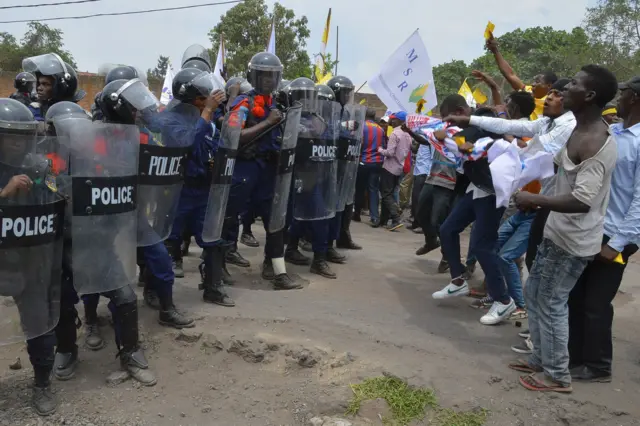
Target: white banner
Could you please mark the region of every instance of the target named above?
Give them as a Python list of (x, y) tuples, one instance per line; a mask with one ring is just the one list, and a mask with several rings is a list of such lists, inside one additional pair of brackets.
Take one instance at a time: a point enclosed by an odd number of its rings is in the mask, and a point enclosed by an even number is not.
[(172, 89), (172, 85), (174, 76), (174, 72), (171, 64), (169, 64), (165, 75), (163, 87), (160, 99), (160, 103), (165, 106), (169, 104), (169, 103), (173, 98)]
[(436, 94), (431, 63), (425, 46), (417, 29), (384, 64), (378, 74), (368, 80), (368, 84), (388, 109), (395, 112), (400, 111), (411, 113), (416, 112), (417, 104), (422, 98), (426, 101), (422, 111), (428, 111), (437, 106)]

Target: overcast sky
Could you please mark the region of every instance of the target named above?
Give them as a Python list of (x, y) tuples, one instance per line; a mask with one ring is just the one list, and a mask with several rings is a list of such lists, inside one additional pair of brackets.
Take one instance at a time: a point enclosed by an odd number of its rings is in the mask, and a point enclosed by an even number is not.
[[(407, 0), (386, 1), (380, 0), (345, 0), (321, 2), (313, 0), (280, 0), (281, 4), (308, 18), (311, 35), (307, 47), (310, 53), (319, 52), (321, 35), (329, 6), (333, 9), (328, 52), (335, 52), (335, 27), (340, 26), (340, 58), (339, 73), (346, 75), (359, 85), (372, 76), (386, 58), (418, 27), (434, 66), (454, 59), (472, 60), (483, 53), (483, 33), (488, 19), (496, 24), (496, 36), (518, 28), (549, 25), (557, 29), (569, 29), (581, 23), (587, 6), (594, 4), (596, 0), (529, 0), (521, 2), (506, 2), (502, 0), (469, 0), (447, 1)], [(159, 54), (170, 55), (174, 64), (178, 64), (185, 48), (194, 43), (210, 46), (207, 34), (219, 20), (219, 16), (234, 5), (224, 5), (197, 9), (126, 16), (47, 22), (52, 26), (63, 30), (65, 47), (72, 52), (81, 71), (96, 72), (100, 65), (108, 62), (129, 64), (145, 69), (154, 67)], [(42, 18), (179, 6), (211, 2), (211, 0), (103, 0), (96, 3), (28, 9), (2, 10), (2, 20)], [(26, 24), (1, 24), (0, 29), (21, 38), (26, 28)], [(35, 0), (6, 0), (3, 4), (43, 3)], [(266, 0), (271, 7), (274, 1)]]

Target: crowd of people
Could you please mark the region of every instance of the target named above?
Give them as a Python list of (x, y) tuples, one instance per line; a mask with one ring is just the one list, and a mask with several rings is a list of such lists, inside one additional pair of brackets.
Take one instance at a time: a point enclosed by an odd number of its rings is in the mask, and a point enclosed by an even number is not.
[[(450, 283), (432, 295), (437, 300), (472, 295), (474, 308), (488, 310), (479, 320), (484, 326), (528, 317), (529, 329), (520, 333), (527, 340), (511, 349), (530, 357), (512, 362), (508, 367), (526, 373), (519, 381), (528, 390), (570, 392), (572, 380), (611, 381), (613, 302), (629, 259), (637, 250), (640, 231), (640, 192), (636, 171), (640, 166), (640, 76), (620, 84), (607, 68), (588, 64), (568, 79), (544, 71), (528, 86), (516, 76), (491, 37), (486, 44), (513, 90), (503, 99), (496, 83), (480, 70), (473, 73), (492, 90), (492, 104), (473, 108), (458, 94), (447, 96), (424, 127), (424, 115), (401, 110), (378, 119), (376, 112), (354, 102), (355, 85), (345, 76), (338, 76), (321, 86), (302, 76), (292, 81), (282, 80), (283, 66), (275, 54), (257, 53), (248, 65), (247, 77), (223, 81), (213, 72), (207, 49), (197, 44), (188, 48), (172, 86), (174, 99), (163, 109), (136, 67), (114, 65), (105, 78), (105, 85), (89, 113), (76, 103), (83, 98), (74, 69), (53, 53), (24, 59), (12, 99), (0, 99), (0, 200), (4, 241), (0, 256), (0, 296), (14, 298), (35, 376), (33, 404), (39, 415), (53, 414), (57, 406), (49, 378), (73, 379), (78, 361), (78, 302), (84, 305), (85, 348), (100, 351), (105, 345), (96, 314), (101, 295), (108, 299), (122, 368), (145, 386), (157, 383), (139, 343), (137, 298), (133, 286), (137, 277), (146, 306), (159, 311), (158, 323), (178, 329), (194, 327), (194, 319), (172, 301), (174, 279), (184, 277), (183, 259), (193, 238), (203, 250), (200, 268), (203, 301), (227, 307), (236, 305), (225, 289), (235, 281), (226, 265), (251, 266), (238, 250), (238, 242), (255, 248), (261, 244), (250, 230), (259, 217), (267, 233), (261, 275), (277, 290), (299, 290), (302, 282), (287, 272), (286, 263), (310, 266), (310, 272), (329, 279), (338, 278), (329, 263), (345, 264), (347, 257), (336, 249), (359, 250), (350, 233), (350, 221), (362, 221), (367, 210), (372, 227), (395, 231), (404, 226), (403, 210), (409, 211), (408, 227), (425, 238), (417, 256), (441, 249), (438, 273), (450, 272)], [(512, 146), (520, 152), (535, 150), (548, 153), (555, 164), (555, 175), (530, 181), (513, 193), (508, 209), (498, 203), (489, 156), (478, 153), (481, 141)], [(469, 283), (478, 263), (484, 274), (483, 287), (471, 288)], [(471, 225), (469, 250), (462, 258), (460, 236)], [(456, 146), (457, 161), (442, 146)], [(4, 333), (0, 345), (20, 337)], [(524, 264), (530, 273), (523, 283)]]

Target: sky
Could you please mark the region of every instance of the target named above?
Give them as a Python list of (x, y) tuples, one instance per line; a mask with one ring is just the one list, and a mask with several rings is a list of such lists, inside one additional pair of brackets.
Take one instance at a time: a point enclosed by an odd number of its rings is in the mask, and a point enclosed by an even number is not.
[[(549, 25), (557, 29), (569, 30), (582, 22), (586, 8), (597, 0), (528, 0), (524, 2), (506, 2), (502, 0), (465, 0), (436, 2), (425, 0), (347, 0), (319, 2), (314, 0), (279, 0), (285, 7), (293, 9), (297, 16), (306, 14), (311, 32), (307, 47), (310, 54), (318, 52), (328, 8), (332, 7), (332, 20), (328, 51), (335, 55), (336, 25), (340, 28), (340, 53), (339, 74), (348, 76), (358, 86), (374, 75), (392, 52), (419, 27), (433, 66), (456, 59), (470, 61), (483, 54), (483, 32), (489, 19), (496, 25), (495, 36), (520, 28)], [(159, 55), (171, 56), (173, 64), (179, 64), (183, 52), (190, 44), (199, 43), (207, 47), (211, 46), (207, 33), (233, 4), (187, 10), (153, 13), (138, 15), (46, 22), (51, 26), (63, 30), (66, 49), (72, 52), (80, 71), (96, 72), (99, 66), (105, 63), (122, 63), (146, 69), (155, 67)], [(127, 11), (207, 3), (213, 0), (102, 0), (95, 3), (26, 9), (2, 10), (2, 20), (27, 19)], [(0, 29), (21, 38), (26, 29), (26, 24), (0, 24)], [(6, 0), (5, 4), (51, 3), (60, 0)], [(267, 0), (267, 4), (272, 7), (274, 0)]]

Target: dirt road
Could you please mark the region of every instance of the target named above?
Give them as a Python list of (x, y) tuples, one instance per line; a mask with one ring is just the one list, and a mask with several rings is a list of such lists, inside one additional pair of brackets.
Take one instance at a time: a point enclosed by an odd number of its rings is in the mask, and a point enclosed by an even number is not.
[[(465, 410), (480, 406), (490, 411), (488, 425), (586, 425), (611, 426), (640, 424), (640, 354), (639, 329), (640, 265), (630, 264), (616, 305), (614, 381), (610, 384), (575, 385), (572, 395), (540, 395), (523, 390), (517, 383), (518, 374), (507, 369), (506, 363), (515, 356), (508, 348), (519, 341), (517, 330), (512, 323), (489, 328), (477, 322), (482, 313), (468, 307), (468, 298), (436, 303), (430, 294), (447, 283), (447, 276), (436, 274), (437, 252), (418, 259), (414, 254), (422, 238), (406, 230), (393, 234), (357, 223), (352, 226), (356, 240), (366, 248), (361, 252), (349, 252), (349, 264), (335, 267), (340, 279), (329, 281), (308, 273), (306, 268), (289, 266), (290, 270), (311, 281), (302, 291), (276, 292), (258, 277), (263, 248), (253, 249), (241, 246), (241, 252), (252, 261), (251, 269), (230, 268), (240, 283), (229, 291), (239, 306), (230, 309), (204, 304), (200, 301), (197, 246), (185, 260), (186, 278), (176, 281), (175, 292), (178, 304), (198, 317), (197, 327), (182, 334), (157, 325), (156, 312), (141, 307), (141, 323), (149, 360), (159, 379), (156, 387), (141, 388), (131, 381), (107, 386), (105, 378), (119, 367), (110, 326), (103, 327), (109, 346), (97, 353), (81, 350), (81, 363), (73, 381), (53, 383), (62, 404), (55, 416), (41, 420), (29, 408), (31, 372), (24, 344), (0, 348), (2, 375), (0, 386), (0, 425), (285, 425), (305, 425), (314, 416), (343, 416), (352, 393), (348, 385), (386, 372), (408, 379), (409, 383), (434, 389), (442, 406)], [(24, 368), (15, 372), (8, 367), (19, 355)], [(107, 308), (101, 304), (100, 313), (107, 318)], [(257, 231), (256, 235), (263, 244), (263, 234)]]

